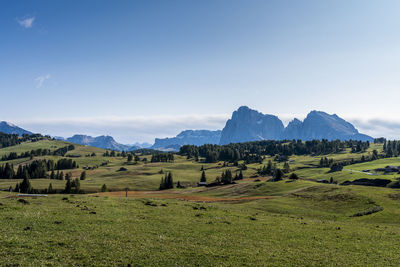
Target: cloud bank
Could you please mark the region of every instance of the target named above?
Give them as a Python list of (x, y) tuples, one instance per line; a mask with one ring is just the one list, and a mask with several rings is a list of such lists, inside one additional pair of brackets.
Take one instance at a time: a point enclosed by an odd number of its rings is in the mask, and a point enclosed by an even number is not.
[[(155, 138), (173, 137), (183, 130), (192, 129), (197, 130), (202, 129), (215, 130), (222, 129), (229, 118), (230, 114), (209, 115), (206, 114), (202, 115), (161, 116), (110, 117), (83, 117), (77, 118), (47, 119), (38, 118), (26, 120), (14, 120), (13, 122), (26, 129), (35, 132), (57, 136), (68, 137), (77, 134), (86, 134), (94, 136), (103, 135), (111, 135), (119, 142), (127, 144), (131, 144), (137, 142), (148, 142), (153, 143)], [(400, 119), (385, 120), (373, 118), (366, 119), (354, 118), (344, 118), (354, 124), (357, 129), (362, 133), (370, 135), (373, 137), (385, 137), (389, 139), (400, 139)], [(281, 118), (286, 123), (293, 118), (286, 115)]]

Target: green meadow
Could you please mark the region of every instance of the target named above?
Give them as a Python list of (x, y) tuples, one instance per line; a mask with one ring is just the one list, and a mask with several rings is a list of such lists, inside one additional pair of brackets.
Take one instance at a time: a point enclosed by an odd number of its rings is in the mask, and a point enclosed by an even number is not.
[[(8, 266), (235, 266), (396, 266), (400, 260), (397, 250), (400, 246), (400, 190), (390, 188), (316, 183), (316, 180), (333, 178), (337, 182), (362, 178), (380, 178), (394, 180), (400, 175), (379, 173), (373, 176), (361, 172), (367, 169), (372, 170), (390, 165), (400, 165), (399, 158), (387, 158), (346, 166), (342, 171), (330, 173), (328, 168), (318, 168), (321, 156), (294, 156), (289, 158), (291, 173), (296, 173), (301, 179), (292, 181), (288, 178), (289, 172), (282, 181), (274, 182), (267, 181), (272, 177), (257, 176), (257, 170), (273, 158), (266, 157), (262, 164), (249, 164), (243, 172), (244, 178), (235, 184), (213, 187), (196, 187), (204, 168), (209, 183), (229, 168), (233, 174), (239, 172), (239, 167), (221, 162), (204, 164), (176, 154), (174, 162), (166, 163), (150, 163), (150, 155), (140, 155), (140, 162), (133, 163), (122, 157), (103, 157), (105, 150), (75, 144), (75, 149), (68, 152), (79, 165), (78, 169), (69, 170), (77, 179), (85, 167), (97, 167), (86, 171), (88, 177), (81, 182), (81, 188), (88, 194), (53, 194), (43, 197), (19, 197), (7, 191), (0, 192), (0, 253), (1, 265)], [(32, 149), (43, 148), (54, 150), (69, 144), (61, 141), (47, 140), (0, 149), (0, 156), (13, 152), (21, 153)], [(167, 172), (172, 172), (175, 183), (180, 182), (186, 188), (158, 191), (161, 177)], [(66, 181), (45, 179), (30, 179), (32, 186), (37, 189), (46, 189), (51, 182), (54, 188), (63, 189)], [(338, 160), (360, 159), (364, 153), (352, 153), (348, 152), (325, 156)], [(14, 167), (41, 158), (58, 160), (61, 156), (44, 156), (9, 161)], [(0, 179), (0, 189), (7, 190), (21, 180)], [(365, 155), (376, 149), (381, 151), (382, 147), (374, 144)], [(103, 184), (107, 185), (109, 192), (99, 193)], [(128, 187), (130, 191), (127, 198), (123, 190)], [(277, 163), (277, 167), (283, 167), (283, 163)]]

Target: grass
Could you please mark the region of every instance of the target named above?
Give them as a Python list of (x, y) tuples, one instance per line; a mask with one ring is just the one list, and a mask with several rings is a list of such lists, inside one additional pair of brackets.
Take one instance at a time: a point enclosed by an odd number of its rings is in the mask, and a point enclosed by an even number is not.
[[(124, 157), (102, 157), (104, 150), (85, 146), (76, 145), (76, 149), (67, 154), (82, 156), (74, 159), (81, 165), (79, 169), (71, 170), (75, 178), (83, 171), (82, 166), (98, 166), (104, 162), (108, 164), (87, 172), (87, 179), (81, 182), (82, 188), (89, 192), (98, 192), (103, 183), (111, 190), (122, 190), (127, 187), (138, 192), (131, 192), (128, 198), (119, 192), (88, 195), (52, 195), (40, 198), (24, 198), (29, 204), (21, 203), (14, 193), (0, 192), (0, 250), (1, 266), (126, 266), (130, 264), (136, 266), (258, 266), (306, 265), (310, 266), (353, 265), (384, 266), (397, 265), (400, 257), (395, 251), (400, 247), (400, 190), (396, 189), (359, 186), (346, 186), (316, 183), (315, 180), (333, 178), (338, 182), (363, 178), (388, 178), (393, 180), (398, 176), (381, 174), (373, 176), (360, 172), (365, 169), (381, 168), (387, 165), (400, 165), (398, 157), (346, 166), (342, 172), (329, 173), (327, 168), (317, 168), (320, 157), (304, 156), (291, 157), (290, 167), (303, 179), (295, 181), (268, 182), (268, 177), (249, 178), (256, 175), (259, 164), (249, 164), (243, 172), (245, 179), (236, 184), (216, 187), (193, 187), (200, 178), (203, 165), (209, 182), (229, 167), (235, 174), (239, 169), (233, 166), (226, 167), (221, 163), (203, 164), (176, 155), (174, 163), (127, 163)], [(23, 152), (30, 149), (43, 148), (54, 149), (68, 144), (60, 141), (43, 141), (35, 143), (26, 143), (12, 148), (0, 149), (0, 155), (12, 151)], [(157, 191), (161, 176), (160, 170), (173, 172), (175, 182), (179, 181), (188, 188)], [(43, 179), (31, 179), (34, 188), (46, 188), (51, 181), (54, 188), (63, 189), (66, 181)], [(363, 156), (349, 152), (327, 156), (343, 160)], [(20, 181), (0, 179), (0, 188), (5, 189)], [(28, 162), (30, 158), (13, 161), (14, 166)], [(42, 158), (57, 160), (62, 157), (47, 156)], [(94, 152), (97, 156), (85, 157)], [(128, 170), (118, 171), (122, 166)]]
[[(272, 266), (293, 265), (396, 265), (400, 258), (394, 251), (400, 247), (399, 233), (400, 203), (388, 196), (392, 189), (379, 189), (372, 199), (367, 188), (355, 186), (331, 190), (336, 186), (312, 184), (299, 181), (297, 185), (279, 182), (272, 185), (281, 192), (274, 199), (232, 203), (198, 203), (167, 199), (145, 199), (83, 195), (53, 195), (46, 198), (26, 199), (30, 204), (22, 204), (15, 198), (4, 198), (6, 194), (0, 193), (0, 228), (0, 256), (4, 265), (28, 266), (51, 265), (125, 266), (129, 264), (140, 266), (197, 266), (259, 266), (267, 264)], [(358, 211), (365, 211), (378, 203), (386, 208), (382, 211), (359, 217), (350, 217)], [(263, 189), (258, 193), (268, 192), (269, 182), (261, 182)], [(392, 217), (393, 221), (381, 222), (388, 216)]]

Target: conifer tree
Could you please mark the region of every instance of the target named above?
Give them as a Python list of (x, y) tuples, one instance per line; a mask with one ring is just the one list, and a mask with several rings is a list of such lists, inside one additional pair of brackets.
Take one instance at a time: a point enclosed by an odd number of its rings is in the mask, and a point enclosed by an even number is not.
[(284, 165), (283, 169), (284, 173), (289, 173), (290, 171), (290, 166), (288, 162), (285, 162)]
[(69, 179), (67, 179), (64, 192), (68, 194), (71, 193), (72, 187), (71, 180)]
[(205, 184), (206, 180), (206, 175), (204, 170), (203, 169), (201, 177), (200, 182), (204, 182)]
[(32, 187), (28, 178), (24, 178), (22, 182), (20, 183), (19, 188), (20, 189), (22, 193), (30, 193), (32, 191)]
[(241, 169), (239, 173), (238, 179), (241, 180), (243, 179), (243, 174)]
[(101, 188), (101, 192), (107, 192), (107, 188), (106, 184), (103, 184)]
[(52, 183), (50, 183), (47, 190), (48, 193), (51, 194), (53, 193), (53, 190)]
[(277, 168), (275, 171), (273, 180), (275, 181), (279, 181), (282, 180), (283, 176), (283, 171), (281, 169)]

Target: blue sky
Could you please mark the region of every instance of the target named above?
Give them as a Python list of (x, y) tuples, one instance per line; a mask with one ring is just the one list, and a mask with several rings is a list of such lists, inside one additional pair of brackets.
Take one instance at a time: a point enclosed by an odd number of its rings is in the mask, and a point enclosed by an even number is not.
[(244, 104), (265, 113), (276, 114), (286, 121), (294, 117), (302, 118), (311, 110), (315, 109), (337, 114), (351, 121), (363, 132), (377, 136), (400, 138), (399, 98), (400, 94), (400, 37), (400, 1), (339, 1), (285, 1), (226, 0), (202, 1), (132, 1), (5, 1), (0, 2), (0, 87), (3, 101), (0, 106), (1, 120), (13, 122), (33, 131), (54, 135), (68, 136), (76, 133), (113, 135), (119, 142), (153, 141), (155, 137), (173, 136), (183, 129), (220, 129), (233, 110)]

